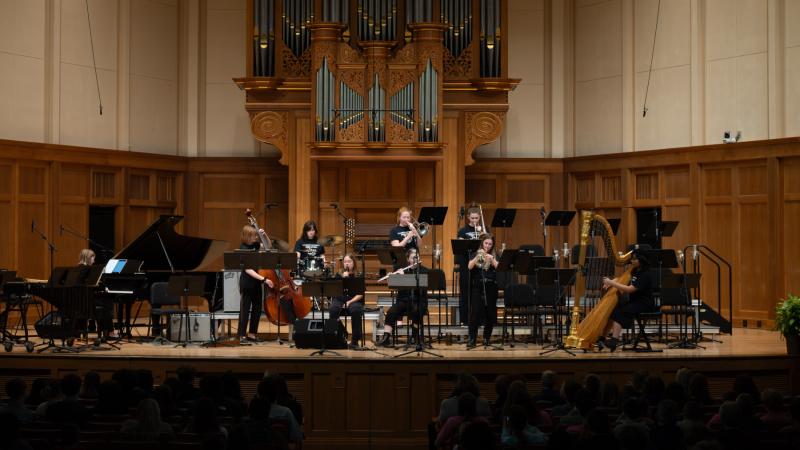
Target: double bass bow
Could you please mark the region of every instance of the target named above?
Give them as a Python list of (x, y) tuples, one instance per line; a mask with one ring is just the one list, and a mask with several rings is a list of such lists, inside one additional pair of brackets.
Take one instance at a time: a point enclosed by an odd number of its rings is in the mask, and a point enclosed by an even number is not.
[[(265, 287), (264, 307), (268, 320), (275, 325), (285, 325), (290, 324), (286, 308), (291, 308), (295, 318), (303, 318), (309, 313), (312, 307), (311, 299), (303, 296), (301, 287), (295, 284), (288, 268), (279, 270), (269, 269), (259, 269), (257, 273), (272, 282), (273, 288)], [(245, 213), (251, 226), (260, 230), (252, 210), (248, 208)], [(259, 233), (259, 237), (265, 249), (271, 249), (271, 241), (266, 233)], [(285, 305), (283, 309), (281, 303)]]

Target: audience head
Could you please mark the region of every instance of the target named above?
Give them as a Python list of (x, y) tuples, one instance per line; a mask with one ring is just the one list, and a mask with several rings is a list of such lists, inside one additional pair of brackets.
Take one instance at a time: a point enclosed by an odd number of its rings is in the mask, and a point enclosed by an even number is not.
[(257, 393), (258, 397), (263, 399), (267, 401), (271, 404), (277, 402), (279, 392), (277, 376), (276, 374), (270, 374), (260, 381), (257, 387)]
[(181, 383), (185, 385), (189, 385), (193, 386), (194, 380), (196, 375), (196, 371), (193, 367), (185, 366), (181, 366), (176, 369), (176, 374), (178, 379)]
[(97, 398), (99, 386), (101, 382), (101, 378), (98, 372), (94, 371), (89, 371), (84, 375), (83, 379), (83, 383), (80, 397), (90, 399)]
[(686, 392), (683, 386), (679, 382), (673, 381), (666, 385), (664, 394), (664, 398), (669, 399), (675, 402), (680, 406), (684, 404), (686, 400)]
[(645, 382), (644, 395), (647, 402), (651, 405), (657, 405), (661, 401), (664, 396), (665, 390), (665, 385), (663, 379), (657, 376), (648, 376)]
[(160, 411), (163, 416), (168, 416), (172, 414), (175, 407), (174, 402), (174, 396), (172, 388), (166, 384), (162, 384), (153, 390), (153, 397), (159, 405)]
[(159, 433), (161, 426), (161, 416), (159, 406), (155, 399), (147, 398), (139, 403), (136, 413), (136, 417), (138, 424), (138, 431), (144, 433)]
[(622, 410), (626, 417), (631, 420), (637, 420), (643, 417), (646, 413), (646, 404), (640, 399), (636, 397), (631, 397), (624, 401)]
[(619, 403), (619, 390), (616, 384), (612, 381), (608, 381), (604, 383), (601, 396), (601, 405), (607, 407), (617, 407)]
[(496, 395), (497, 399), (497, 404), (501, 405), (507, 398), (511, 382), (511, 378), (507, 375), (498, 375), (495, 380), (494, 385)]
[(689, 383), (693, 373), (689, 368), (683, 367), (676, 372), (675, 382), (676, 381), (688, 391)]
[(20, 402), (24, 401), (27, 388), (27, 386), (24, 380), (20, 378), (11, 378), (6, 382), (5, 387), (5, 392), (11, 401)]
[(576, 392), (574, 404), (578, 411), (581, 417), (587, 417), (589, 413), (595, 406), (595, 397), (588, 389), (581, 388)]
[(77, 397), (80, 391), (82, 382), (80, 376), (71, 372), (63, 377), (60, 384), (61, 390), (64, 396), (69, 397)]
[(241, 386), (239, 381), (235, 374), (230, 371), (226, 371), (222, 376), (223, 388), (223, 392), (225, 396), (233, 399), (240, 400), (243, 398), (241, 391)]
[(479, 384), (477, 380), (473, 375), (466, 373), (462, 373), (458, 375), (455, 385), (454, 385), (452, 396), (457, 397), (463, 393), (468, 392), (472, 394), (476, 397), (480, 397), (480, 388)]
[(632, 374), (630, 382), (631, 385), (637, 393), (643, 393), (644, 391), (646, 382), (648, 378), (648, 375), (646, 371), (637, 371)]
[(199, 384), (200, 393), (204, 397), (216, 400), (223, 394), (223, 384), (220, 376), (212, 374), (209, 374), (202, 377)]
[(669, 399), (663, 399), (658, 405), (656, 412), (656, 419), (658, 424), (662, 426), (674, 425), (677, 421), (679, 413), (679, 408), (677, 403)]
[(738, 394), (746, 393), (751, 395), (754, 400), (761, 399), (759, 390), (753, 379), (750, 375), (744, 374), (739, 374), (734, 381), (733, 390)]
[(140, 369), (136, 371), (136, 383), (137, 387), (146, 393), (152, 392), (154, 387), (154, 378), (151, 370), (147, 369)]
[(37, 405), (44, 401), (43, 392), (44, 388), (48, 385), (49, 379), (45, 378), (37, 378), (33, 380), (29, 394), (26, 403), (32, 405)]
[(42, 390), (42, 397), (44, 401), (55, 401), (61, 397), (61, 385), (58, 380), (50, 379), (47, 384)]
[(740, 406), (735, 402), (726, 401), (719, 407), (719, 415), (722, 426), (727, 429), (734, 429), (742, 425), (742, 412)]
[(575, 395), (582, 387), (579, 383), (574, 380), (566, 380), (562, 386), (561, 394), (565, 401), (569, 404), (574, 404)]
[(476, 397), (472, 393), (468, 392), (463, 392), (458, 398), (458, 411), (459, 415), (465, 418), (471, 418), (477, 415)]
[(583, 386), (595, 399), (599, 400), (601, 395), (602, 383), (599, 377), (595, 374), (590, 373), (584, 377)]
[(743, 393), (738, 395), (735, 401), (739, 407), (743, 418), (748, 418), (754, 416), (756, 411), (756, 401), (749, 393)]
[(206, 398), (201, 398), (195, 403), (192, 427), (192, 431), (196, 433), (206, 433), (215, 431), (219, 429), (219, 426), (217, 418), (217, 407), (213, 400)]
[(768, 388), (761, 392), (761, 400), (765, 408), (770, 412), (782, 412), (784, 408), (784, 404), (783, 397), (780, 393), (773, 389)]
[(556, 384), (557, 380), (557, 375), (555, 371), (547, 370), (542, 373), (541, 377), (542, 389), (555, 389)]
[(703, 374), (695, 373), (690, 377), (688, 393), (691, 399), (701, 402), (703, 404), (711, 404), (711, 399), (709, 387), (707, 379)]

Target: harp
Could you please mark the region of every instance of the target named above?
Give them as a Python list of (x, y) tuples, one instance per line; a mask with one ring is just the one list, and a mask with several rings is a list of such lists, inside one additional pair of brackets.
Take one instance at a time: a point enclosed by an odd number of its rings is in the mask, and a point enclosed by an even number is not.
[[(632, 252), (621, 254), (617, 249), (612, 228), (605, 218), (590, 211), (583, 211), (581, 215), (581, 231), (575, 294), (571, 316), (570, 333), (565, 342), (566, 347), (588, 349), (597, 341), (604, 329), (610, 316), (617, 304), (617, 289), (611, 288), (602, 293), (602, 276), (613, 277), (617, 266), (622, 266), (630, 261)], [(588, 305), (594, 302), (594, 306), (581, 322), (581, 303)], [(630, 280), (631, 274), (630, 269), (615, 280), (626, 285)], [(591, 300), (601, 298), (596, 303)]]

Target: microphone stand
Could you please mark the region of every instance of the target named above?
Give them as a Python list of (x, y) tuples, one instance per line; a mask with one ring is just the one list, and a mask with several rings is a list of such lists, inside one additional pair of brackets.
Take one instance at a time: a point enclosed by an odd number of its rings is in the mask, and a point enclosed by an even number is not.
[(49, 266), (51, 275), (53, 270), (54, 264), (54, 254), (57, 250), (57, 249), (53, 241), (51, 241), (36, 225), (34, 221), (32, 224), (32, 231), (38, 234), (40, 238), (46, 242), (48, 246), (48, 249), (50, 257)]
[(61, 225), (60, 230), (74, 236), (87, 242), (91, 246), (96, 247), (99, 251), (113, 255), (115, 253), (114, 250), (107, 247), (88, 237), (83, 235), (77, 231), (67, 226)]

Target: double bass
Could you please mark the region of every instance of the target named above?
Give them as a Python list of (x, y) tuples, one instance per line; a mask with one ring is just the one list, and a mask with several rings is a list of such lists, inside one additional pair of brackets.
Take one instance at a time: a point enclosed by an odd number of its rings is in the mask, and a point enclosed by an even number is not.
[[(287, 325), (291, 323), (287, 315), (287, 311), (281, 307), (282, 302), (287, 307), (291, 307), (295, 318), (304, 318), (312, 309), (311, 299), (303, 296), (301, 287), (295, 284), (289, 269), (259, 269), (258, 274), (272, 282), (273, 288), (265, 287), (264, 304), (264, 310), (269, 321), (275, 325)], [(260, 229), (251, 209), (247, 209), (245, 213), (251, 226)], [(271, 247), (269, 238), (258, 232), (262, 244), (266, 249)]]

